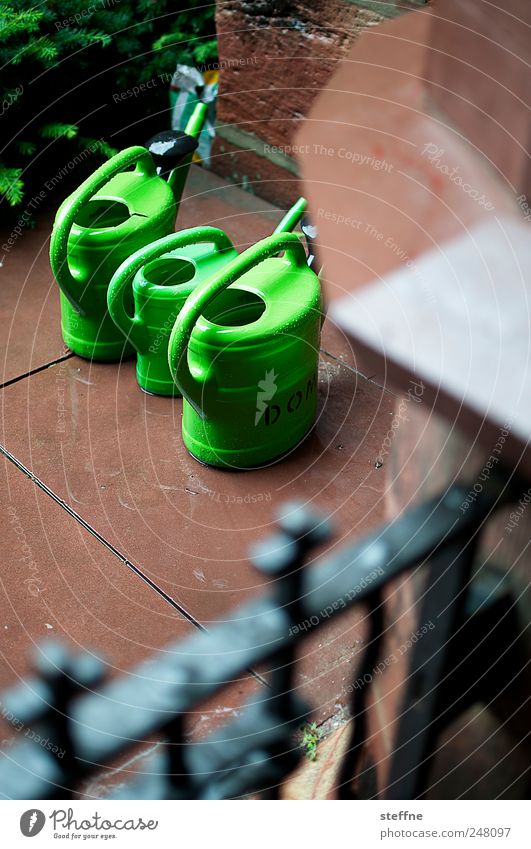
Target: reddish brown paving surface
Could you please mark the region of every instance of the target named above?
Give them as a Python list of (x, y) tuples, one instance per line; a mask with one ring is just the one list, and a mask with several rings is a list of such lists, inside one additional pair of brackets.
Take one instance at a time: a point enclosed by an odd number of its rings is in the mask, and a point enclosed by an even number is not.
[(30, 648), (36, 649), (41, 640), (53, 637), (68, 639), (77, 650), (90, 647), (112, 664), (112, 672), (116, 674), (126, 671), (134, 661), (155, 651), (167, 642), (191, 634), (192, 626), (146, 584), (139, 580), (107, 549), (6, 459), (1, 457), (0, 470), (4, 504), (0, 519), (4, 555), (1, 582), (0, 638), (3, 664), (0, 668), (0, 688), (13, 683), (31, 667)]
[[(207, 626), (247, 597), (264, 591), (259, 578), (246, 559), (250, 543), (270, 531), (276, 508), (287, 499), (302, 498), (333, 514), (337, 533), (329, 547), (363, 533), (383, 519), (384, 471), (373, 466), (391, 419), (394, 397), (356, 372), (354, 357), (346, 340), (325, 323), (320, 376), (321, 407), (316, 429), (303, 446), (282, 462), (261, 471), (230, 473), (202, 467), (187, 454), (180, 439), (181, 401), (144, 395), (136, 385), (132, 361), (120, 366), (92, 364), (65, 353), (59, 330), (58, 294), (48, 266), (47, 248), (50, 220), (22, 237), (4, 261), (0, 302), (6, 332), (2, 341), (3, 378), (1, 443), (10, 457), (2, 461), (4, 544), (6, 556), (2, 573), (0, 632), (0, 688), (27, 673), (33, 645), (49, 635), (59, 636), (106, 657), (111, 674), (123, 673), (148, 654), (195, 630), (194, 620)], [(196, 169), (192, 174), (180, 212), (179, 225), (212, 224), (225, 228), (240, 249), (269, 233), (279, 219), (280, 212), (214, 176)], [(333, 623), (306, 644), (298, 680), (302, 693), (310, 699), (322, 719), (343, 699), (344, 678), (351, 673), (362, 610)], [(244, 678), (189, 722), (195, 734), (200, 733), (259, 685), (255, 679)], [(30, 595), (9, 519), (16, 515), (42, 580), (42, 592)], [(125, 562), (125, 558), (152, 581), (150, 586)], [(2, 726), (2, 735), (9, 740), (13, 730)], [(29, 479), (26, 468), (47, 490)]]
[[(322, 411), (313, 436), (287, 459), (266, 469), (244, 473), (226, 472), (202, 467), (185, 451), (180, 434), (181, 402), (142, 394), (136, 386), (133, 362), (120, 366), (96, 365), (72, 358), (4, 389), (3, 445), (98, 532), (205, 625), (255, 590), (260, 578), (246, 561), (249, 542), (269, 530), (279, 503), (292, 498), (304, 498), (331, 512), (343, 537), (359, 532), (381, 518), (381, 471), (374, 468), (391, 408), (381, 390), (330, 358), (323, 358), (321, 373)], [(65, 402), (59, 420), (56, 409), (59, 389)]]

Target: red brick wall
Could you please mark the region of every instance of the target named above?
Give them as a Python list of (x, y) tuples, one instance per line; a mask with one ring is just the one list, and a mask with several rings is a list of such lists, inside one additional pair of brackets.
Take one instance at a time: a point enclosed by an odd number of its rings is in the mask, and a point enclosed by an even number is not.
[(219, 0), (217, 7), (217, 26), (220, 62), (220, 88), (218, 104), (218, 134), (214, 148), (213, 169), (268, 200), (285, 206), (299, 194), (296, 166), (294, 160), (293, 140), (297, 127), (340, 60), (345, 56), (360, 31), (381, 21), (382, 16), (371, 10), (359, 8), (347, 0), (260, 0)]

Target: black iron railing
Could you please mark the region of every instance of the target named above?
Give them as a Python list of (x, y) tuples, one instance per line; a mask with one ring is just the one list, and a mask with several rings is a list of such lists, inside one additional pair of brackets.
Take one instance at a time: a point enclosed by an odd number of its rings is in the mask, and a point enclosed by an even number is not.
[[(505, 582), (485, 569), (474, 577), (474, 557), (484, 522), (500, 504), (509, 502), (512, 492), (505, 479), (493, 479), (466, 511), (461, 509), (468, 492), (458, 485), (308, 569), (303, 564), (310, 549), (331, 535), (327, 519), (304, 506), (286, 505), (275, 532), (251, 552), (253, 565), (274, 580), (274, 593), (236, 608), (231, 619), (166, 648), (164, 657), (146, 661), (124, 677), (104, 683), (103, 665), (87, 654), (75, 656), (57, 644), (41, 648), (38, 675), (2, 695), (3, 712), (39, 736), (41, 743), (27, 739), (0, 754), (0, 796), (18, 799), (65, 798), (140, 741), (158, 736), (165, 741), (149, 762), (149, 773), (139, 775), (114, 792), (114, 798), (232, 798), (254, 793), (273, 795), (304, 754), (293, 735), (309, 717), (309, 709), (294, 694), (295, 651), (307, 635), (356, 603), (368, 606), (370, 628), (360, 666), (355, 670), (352, 689), (352, 736), (341, 767), (338, 794), (343, 799), (375, 795), (374, 775), (359, 765), (366, 734), (366, 702), (372, 671), (377, 666), (383, 634), (382, 591), (386, 583), (418, 565), (427, 570), (419, 621), (435, 623), (409, 653), (409, 672), (385, 797), (411, 799), (422, 796), (436, 740), (442, 729), (470, 704), (508, 687), (527, 658), (520, 640), (513, 596)], [(274, 669), (270, 683), (229, 725), (194, 744), (184, 737), (186, 714), (243, 673), (266, 662)]]

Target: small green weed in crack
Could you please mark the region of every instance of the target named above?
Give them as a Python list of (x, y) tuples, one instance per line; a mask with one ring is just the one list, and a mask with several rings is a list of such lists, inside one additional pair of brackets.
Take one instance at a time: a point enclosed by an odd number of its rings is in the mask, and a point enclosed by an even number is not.
[(305, 724), (301, 729), (301, 746), (304, 748), (306, 756), (310, 761), (315, 761), (317, 758), (317, 748), (320, 738), (320, 732), (315, 722)]

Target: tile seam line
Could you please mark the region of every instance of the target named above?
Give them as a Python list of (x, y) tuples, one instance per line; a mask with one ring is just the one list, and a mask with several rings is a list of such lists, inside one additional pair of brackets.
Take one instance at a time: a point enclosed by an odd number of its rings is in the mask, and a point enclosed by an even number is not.
[(22, 374), (12, 378), (0, 384), (0, 389), (6, 388), (22, 380), (32, 376), (51, 367), (74, 357), (74, 353), (70, 352), (56, 359), (28, 371)]
[[(13, 378), (5, 382), (0, 384), (0, 389), (6, 388), (24, 379), (28, 378), (60, 363), (69, 360), (77, 355), (71, 352), (58, 358)], [(397, 397), (395, 393), (385, 385), (380, 384), (371, 377), (364, 374), (357, 369), (342, 360), (340, 356), (333, 353), (321, 347), (319, 350), (321, 354), (334, 360), (358, 376), (381, 389), (390, 395)]]
[[(111, 543), (107, 540), (80, 515), (55, 493), (29, 469), (0, 443), (0, 453), (8, 460), (43, 492), (49, 497), (102, 545), (122, 562), (126, 567), (175, 610), (183, 616), (191, 625), (204, 632), (209, 631), (188, 610), (173, 599), (153, 581), (137, 566), (126, 557)], [(247, 670), (263, 686), (269, 687), (268, 683), (260, 673), (251, 668)]]
[(56, 503), (92, 536), (97, 540), (168, 603), (191, 623), (201, 630), (207, 630), (197, 619), (182, 606), (168, 595), (137, 566), (126, 557), (111, 543), (107, 540), (78, 513), (62, 499), (18, 459), (2, 445), (0, 445), (0, 453), (16, 467), (42, 491)]
[(323, 348), (320, 348), (320, 353), (332, 359), (369, 383), (381, 389), (389, 395), (396, 398), (400, 396), (386, 385), (384, 385), (373, 379), (374, 376), (367, 376), (354, 367), (342, 360), (339, 355), (335, 355)]

